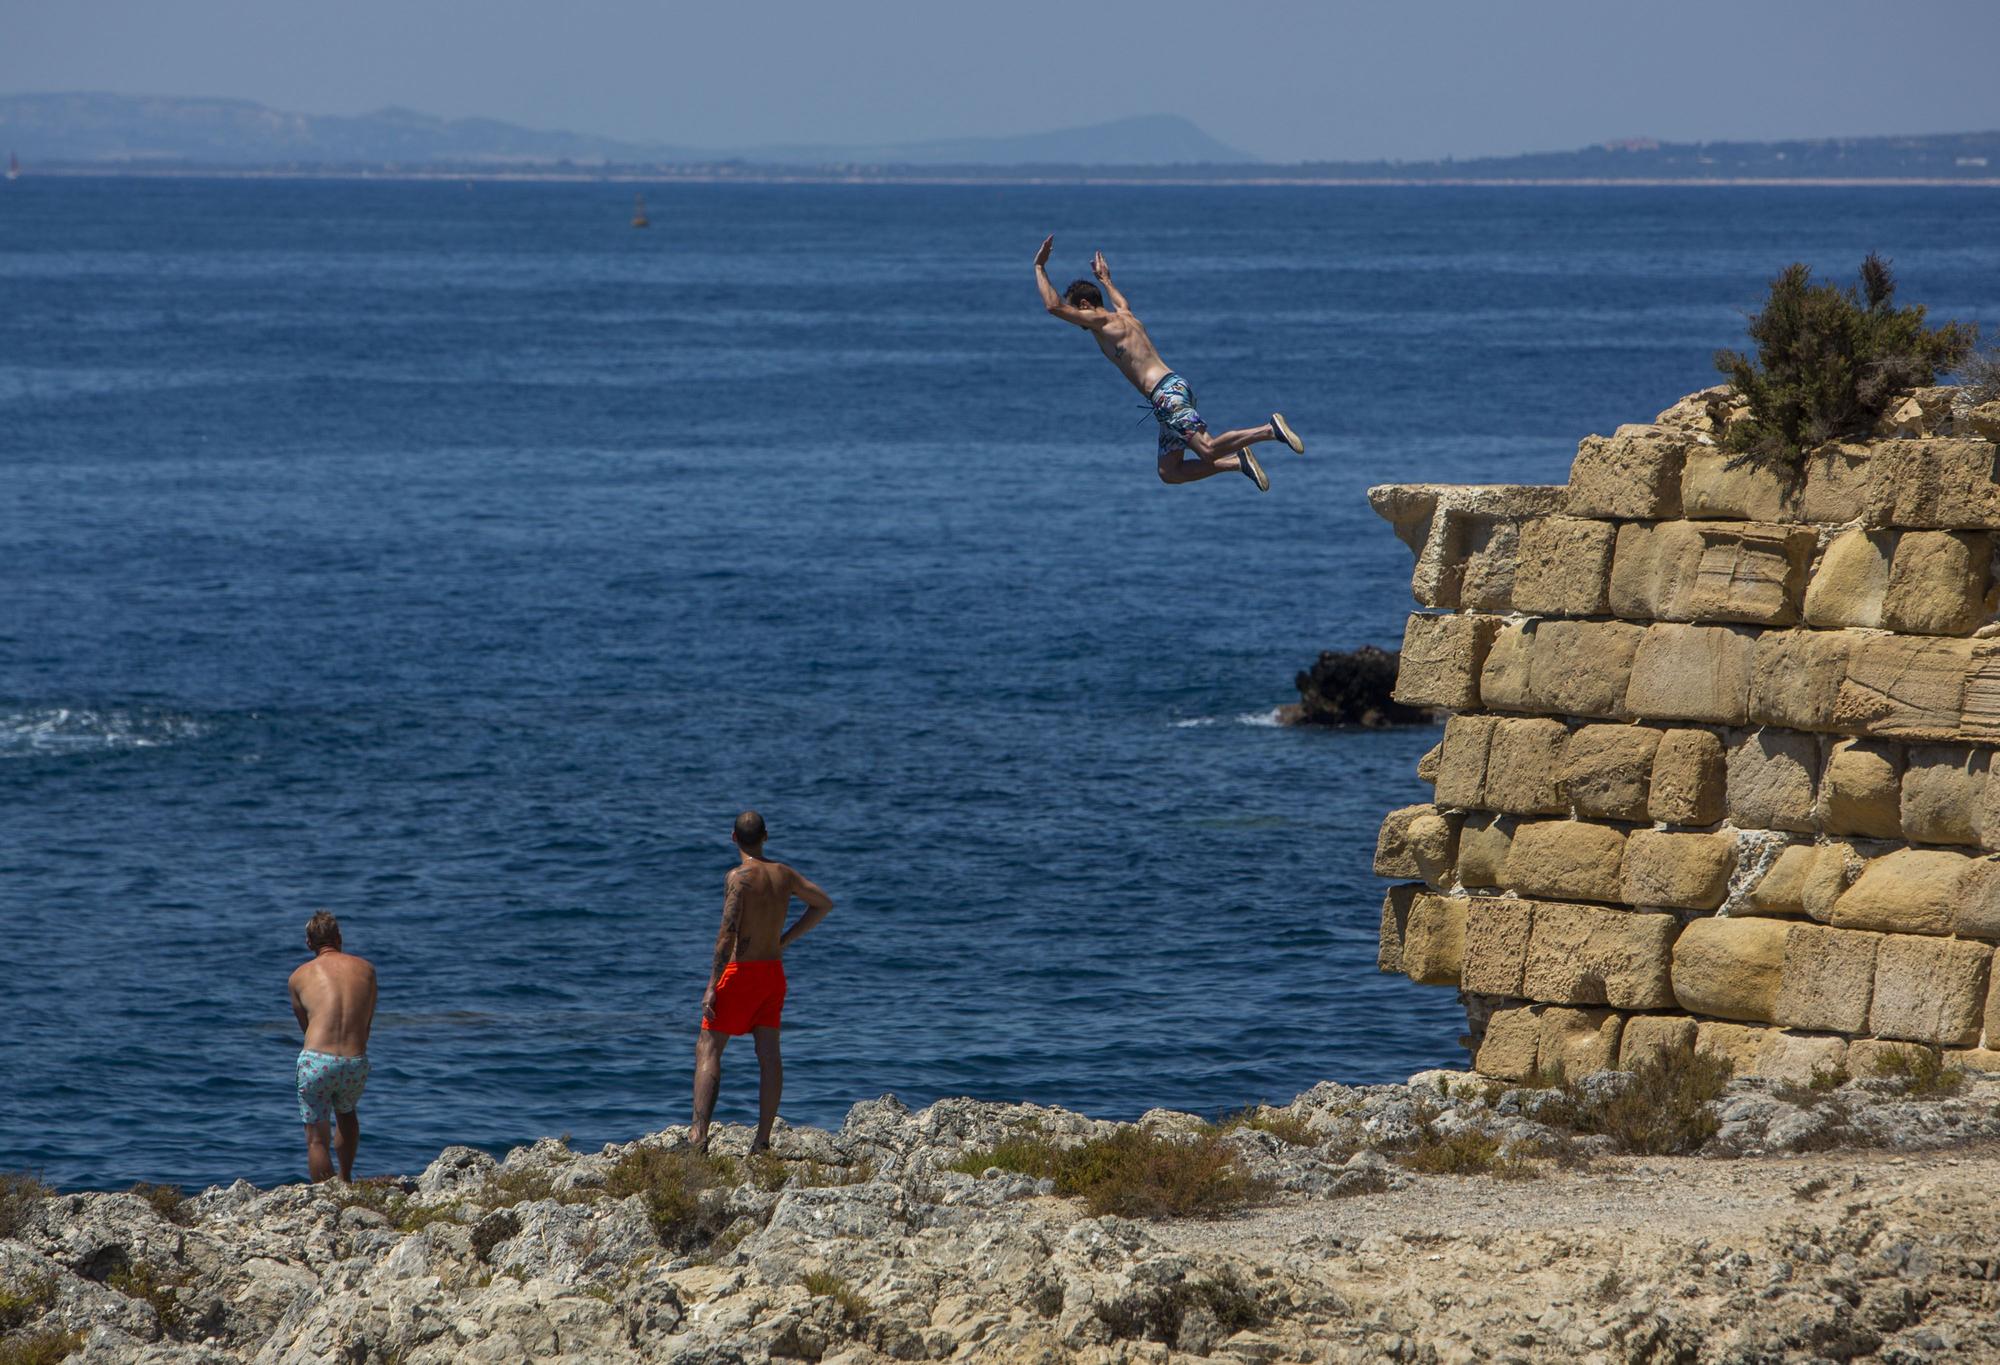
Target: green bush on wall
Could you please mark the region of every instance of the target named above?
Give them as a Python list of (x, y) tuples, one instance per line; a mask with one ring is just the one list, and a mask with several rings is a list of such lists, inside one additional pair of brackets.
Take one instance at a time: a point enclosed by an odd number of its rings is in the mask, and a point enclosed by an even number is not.
[(1832, 440), (1867, 434), (1897, 392), (1934, 384), (1938, 375), (1965, 360), (1977, 341), (1977, 327), (1952, 321), (1927, 330), (1923, 306), (1895, 307), (1895, 282), (1888, 262), (1872, 252), (1860, 266), (1860, 289), (1814, 282), (1808, 266), (1795, 262), (1773, 281), (1763, 310), (1751, 316), (1748, 332), (1757, 349), (1756, 362), (1736, 350), (1718, 351), (1715, 364), (1749, 402), (1749, 416), (1731, 427), (1725, 445), (1744, 461), (1797, 464), (1808, 450)]

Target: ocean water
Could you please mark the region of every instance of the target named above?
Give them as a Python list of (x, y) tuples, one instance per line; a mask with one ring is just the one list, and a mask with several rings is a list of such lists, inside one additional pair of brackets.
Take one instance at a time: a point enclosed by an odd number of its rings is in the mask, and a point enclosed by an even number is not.
[[(654, 228), (632, 231), (621, 186), (28, 179), (0, 188), (0, 1163), (74, 1186), (301, 1175), (285, 985), (310, 910), (332, 908), (383, 982), (360, 1169), (416, 1170), (448, 1142), (497, 1148), (550, 1133), (593, 1145), (686, 1119), (692, 1035), (739, 807), (767, 813), (772, 849), (824, 883), (838, 909), (789, 956), (786, 1117), (826, 1125), (876, 1094), (1030, 1099), (1125, 1118), (1158, 1104), (1208, 1112), (1462, 1060), (1453, 994), (1375, 973), (1372, 839), (1382, 811), (1421, 798), (1413, 767), (1437, 732), (1301, 733), (1269, 722), (1317, 650), (1400, 640), (1410, 555), (1364, 505), (1373, 482), (1561, 480), (1576, 443), (1707, 384), (1770, 276), (1793, 258), (1847, 274), (1871, 248), (1895, 258), (1907, 298), (2000, 332), (2000, 195), (1951, 189), (1283, 189), (670, 186), (648, 189)], [(1028, 263), (1051, 230), (1060, 284), (1098, 249), (1218, 428), (1286, 411), (1310, 448), (1271, 456), (1269, 495), (1234, 477), (1169, 489), (1155, 480), (1151, 421), (1087, 339), (1040, 312)], [(754, 1062), (742, 1043), (726, 1059), (722, 1117), (754, 1113)]]

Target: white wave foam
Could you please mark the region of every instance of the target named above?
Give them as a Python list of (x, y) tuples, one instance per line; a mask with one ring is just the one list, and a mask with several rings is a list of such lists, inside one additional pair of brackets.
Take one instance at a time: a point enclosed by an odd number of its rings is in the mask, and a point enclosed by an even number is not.
[(1198, 717), (1172, 721), (1173, 728), (1198, 728), (1230, 723), (1261, 728), (1276, 727), (1280, 725), (1281, 708), (1274, 707), (1269, 710), (1229, 716)]
[(40, 756), (93, 751), (154, 748), (201, 738), (213, 728), (190, 717), (162, 712), (55, 707), (0, 712), (0, 758)]

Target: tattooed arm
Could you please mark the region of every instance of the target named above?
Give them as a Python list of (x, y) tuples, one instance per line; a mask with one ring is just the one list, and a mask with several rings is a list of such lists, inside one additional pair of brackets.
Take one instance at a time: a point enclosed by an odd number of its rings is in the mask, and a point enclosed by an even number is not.
[(743, 898), (742, 882), (733, 870), (726, 878), (726, 891), (721, 923), (712, 964), (711, 977), (703, 999), (702, 1011), (704, 1020), (713, 1021), (716, 990), (721, 974), (735, 953)]
[(790, 893), (805, 903), (807, 909), (793, 925), (780, 936), (780, 949), (787, 947), (820, 922), (832, 908), (832, 900), (823, 889), (794, 869), (787, 869), (791, 880)]

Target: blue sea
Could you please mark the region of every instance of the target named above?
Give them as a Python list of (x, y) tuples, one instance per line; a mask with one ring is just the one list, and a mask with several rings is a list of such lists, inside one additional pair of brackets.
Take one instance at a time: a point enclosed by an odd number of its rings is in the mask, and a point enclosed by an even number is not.
[[(740, 807), (767, 814), (772, 851), (825, 884), (838, 907), (788, 958), (786, 1118), (825, 1125), (879, 1093), (1039, 1101), (1127, 1119), (1156, 1104), (1206, 1113), (1463, 1061), (1453, 993), (1376, 974), (1372, 838), (1382, 812), (1423, 797), (1413, 769), (1437, 731), (1311, 732), (1271, 723), (1319, 650), (1400, 641), (1411, 559), (1363, 498), (1381, 481), (1561, 481), (1579, 436), (1650, 416), (1713, 376), (1771, 275), (1794, 258), (1846, 277), (1871, 248), (1894, 258), (1907, 299), (2000, 332), (2000, 195), (1971, 189), (646, 186), (653, 228), (630, 229), (631, 187), (613, 185), (28, 179), (0, 188), (0, 1161), (73, 1187), (301, 1176), (286, 985), (311, 911), (330, 907), (382, 979), (359, 1170), (414, 1171), (450, 1142), (497, 1149), (549, 1133), (596, 1145), (687, 1119), (693, 1032)], [(1270, 494), (1235, 476), (1177, 488), (1156, 481), (1151, 420), (1089, 341), (1038, 308), (1029, 260), (1049, 231), (1060, 285), (1098, 249), (1218, 429), (1287, 412), (1309, 452), (1269, 454)], [(743, 1044), (726, 1057), (722, 1117), (754, 1114), (754, 1061)]]

